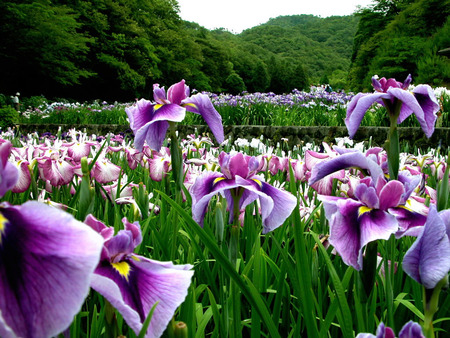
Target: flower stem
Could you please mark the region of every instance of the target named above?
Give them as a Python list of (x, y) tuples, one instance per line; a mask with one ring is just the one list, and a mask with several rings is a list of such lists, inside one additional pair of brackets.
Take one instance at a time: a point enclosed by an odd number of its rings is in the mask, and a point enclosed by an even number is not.
[[(233, 223), (231, 229), (231, 234), (229, 250), (230, 256), (230, 261), (234, 268), (238, 269), (237, 261), (239, 250), (240, 225), (239, 218), (239, 203), (243, 193), (243, 190), (239, 188), (232, 190), (233, 202)], [(241, 337), (242, 332), (241, 327), (240, 295), (240, 291), (236, 283), (232, 279), (230, 282), (230, 300), (232, 304), (232, 337)]]
[(383, 99), (386, 108), (389, 114), (390, 124), (387, 141), (385, 145), (385, 149), (387, 153), (388, 157), (388, 164), (390, 179), (395, 180), (398, 178), (400, 150), (398, 128), (397, 122), (401, 111), (402, 101), (396, 99), (394, 102), (386, 99)]
[(176, 188), (179, 193), (182, 189), (184, 178), (184, 174), (183, 165), (182, 152), (179, 144), (178, 139), (176, 132), (176, 123), (172, 122), (169, 122), (170, 126), (169, 130), (170, 138), (170, 144), (171, 160), (173, 176), (175, 183)]
[(436, 312), (437, 312), (438, 308), (439, 295), (442, 288), (448, 284), (448, 276), (446, 276), (436, 285), (434, 289), (429, 289), (423, 288), (424, 310), (424, 321), (423, 325), (424, 333), (427, 338), (434, 338), (433, 317)]

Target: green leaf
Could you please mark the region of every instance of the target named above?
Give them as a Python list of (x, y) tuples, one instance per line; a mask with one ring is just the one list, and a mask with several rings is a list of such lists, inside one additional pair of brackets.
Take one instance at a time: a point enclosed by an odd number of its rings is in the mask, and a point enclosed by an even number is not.
[(207, 235), (205, 231), (198, 225), (186, 211), (168, 196), (162, 192), (158, 191), (162, 198), (168, 202), (180, 215), (186, 223), (185, 230), (195, 242), (195, 234), (214, 256), (218, 264), (220, 264), (225, 272), (236, 284), (252, 306), (259, 314), (262, 320), (266, 325), (269, 331), (271, 337), (280, 337), (280, 336), (268, 310), (259, 293), (254, 293), (251, 288), (253, 285), (247, 285), (241, 276), (237, 272), (228, 259), (220, 249), (214, 239)]

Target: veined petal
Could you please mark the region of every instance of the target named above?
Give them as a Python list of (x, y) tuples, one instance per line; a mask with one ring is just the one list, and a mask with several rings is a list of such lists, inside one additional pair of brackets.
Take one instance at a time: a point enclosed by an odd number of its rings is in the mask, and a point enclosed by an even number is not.
[(212, 103), (209, 97), (205, 94), (201, 94), (199, 93), (188, 98), (182, 101), (183, 106), (189, 111), (195, 113), (200, 114), (208, 125), (217, 141), (220, 145), (224, 140), (224, 134), (221, 115), (217, 112)]
[(240, 177), (236, 177), (236, 182), (238, 185), (255, 193), (259, 196), (263, 226), (263, 234), (269, 232), (282, 225), (292, 212), (297, 204), (297, 199), (291, 194), (289, 192), (278, 189), (264, 182), (248, 179), (244, 179)]
[[(440, 106), (437, 100), (433, 90), (429, 85), (419, 85), (412, 90), (419, 104), (424, 112), (424, 116), (427, 130), (424, 129), (425, 135), (431, 135), (434, 131), (435, 124), (437, 119), (437, 113), (440, 109)], [(423, 130), (424, 126), (421, 125)]]
[(144, 322), (154, 304), (158, 302), (147, 332), (145, 337), (160, 337), (173, 316), (175, 311), (185, 299), (193, 274), (192, 265), (175, 265), (170, 262), (158, 262), (138, 255), (134, 255), (122, 262), (123, 268), (115, 267), (107, 261), (103, 261), (96, 270), (91, 283), (92, 288), (104, 296), (121, 314), (129, 326), (138, 334), (142, 328)]
[(379, 197), (380, 205), (379, 209), (383, 210), (387, 210), (388, 208), (397, 207), (400, 203), (405, 192), (404, 185), (398, 181), (394, 180), (389, 182), (380, 190)]
[(167, 131), (169, 127), (169, 123), (166, 121), (152, 121), (137, 131), (135, 135), (134, 145), (136, 149), (142, 152), (144, 147), (144, 143), (146, 140), (148, 145), (151, 149), (159, 151), (161, 148), (165, 138)]
[(330, 242), (342, 258), (345, 264), (352, 266), (357, 270), (362, 270), (362, 256), (361, 231), (358, 216), (359, 218), (359, 208), (363, 206), (363, 204), (356, 200), (335, 197), (319, 196), (319, 198), (323, 203), (325, 212), (330, 225)]
[(448, 273), (450, 269), (450, 241), (447, 232), (447, 227), (443, 220), (437, 212), (435, 206), (431, 205), (426, 222), (421, 233), (405, 255), (402, 263), (404, 271), (412, 278), (429, 289), (434, 288), (438, 282), (444, 278)]
[[(70, 325), (75, 314), (79, 312), (82, 304), (89, 291), (89, 285), (93, 271), (98, 264), (103, 243), (103, 238), (86, 225), (76, 220), (69, 214), (44, 204), (32, 201), (19, 206), (14, 206), (4, 203), (0, 206), (0, 230), (1, 234), (0, 251), (0, 288), (2, 296), (0, 298), (0, 331), (2, 336), (11, 329), (19, 337), (49, 337), (56, 336)], [(3, 321), (9, 328), (2, 326)]]
[(389, 213), (395, 216), (398, 222), (399, 226), (399, 230), (394, 234), (397, 239), (405, 236), (412, 236), (417, 237), (422, 231), (422, 229), (426, 221), (427, 217), (420, 213), (413, 211), (409, 207), (405, 206), (401, 206), (394, 208), (388, 208)]
[(222, 174), (217, 172), (206, 172), (199, 176), (191, 188), (192, 204), (192, 216), (194, 220), (202, 226), (205, 213), (206, 213), (206, 209), (211, 198), (218, 193), (225, 190), (235, 188), (237, 187), (236, 183), (232, 180), (224, 178)]
[(153, 119), (153, 112), (154, 106), (151, 101), (145, 100), (146, 99), (141, 99), (134, 105), (125, 109), (130, 122), (130, 127), (133, 131), (135, 133), (141, 128)]
[(186, 98), (186, 93), (187, 93), (186, 89), (185, 80), (181, 80), (181, 81), (169, 87), (167, 95), (169, 101), (174, 104), (179, 105), (181, 105), (182, 101)]
[(390, 94), (375, 92), (377, 93), (370, 94), (360, 93), (353, 97), (348, 106), (347, 111), (345, 122), (349, 133), (349, 137), (353, 138), (357, 131), (365, 114), (372, 104), (383, 98), (390, 98)]
[(371, 175), (372, 179), (376, 182), (378, 178), (384, 174), (380, 166), (370, 158), (366, 156), (360, 152), (350, 152), (338, 156), (329, 160), (324, 161), (316, 164), (312, 169), (310, 178), (308, 183), (311, 185), (326, 176), (330, 174), (339, 170), (346, 169), (353, 167), (369, 170)]
[[(388, 93), (395, 97), (399, 100), (413, 112), (416, 116), (425, 134), (429, 139), (434, 131), (434, 124), (436, 120), (437, 116), (435, 111), (431, 110), (428, 111), (427, 118), (425, 117), (425, 113), (414, 94), (408, 91), (398, 88), (389, 88)], [(399, 118), (399, 121), (403, 121), (409, 115), (405, 110)], [(418, 94), (423, 96), (421, 98), (425, 103), (426, 99), (426, 95)]]
[[(167, 121), (176, 122), (181, 122), (185, 117), (186, 110), (182, 107), (176, 104), (168, 104), (162, 105), (157, 108), (153, 106), (149, 107), (147, 103), (144, 109), (136, 111), (137, 107), (127, 108), (132, 112), (134, 121), (133, 124), (129, 123), (135, 135), (135, 140), (134, 144), (137, 150), (142, 151), (145, 140), (151, 148), (155, 150), (160, 150), (166, 134), (169, 125)], [(128, 116), (132, 113), (127, 112)], [(136, 110), (131, 111), (132, 108)]]
[[(398, 230), (398, 223), (395, 217), (386, 212), (378, 209), (374, 209), (369, 212), (364, 213), (359, 217), (361, 236), (361, 247), (363, 247), (370, 242), (381, 239), (387, 240), (394, 233)], [(359, 258), (362, 265), (362, 250)]]
[(239, 176), (245, 179), (248, 175), (249, 174), (249, 170), (248, 165), (245, 159), (243, 154), (239, 152), (236, 155), (232, 156), (229, 162), (228, 167), (230, 173), (232, 178), (236, 177), (234, 176)]

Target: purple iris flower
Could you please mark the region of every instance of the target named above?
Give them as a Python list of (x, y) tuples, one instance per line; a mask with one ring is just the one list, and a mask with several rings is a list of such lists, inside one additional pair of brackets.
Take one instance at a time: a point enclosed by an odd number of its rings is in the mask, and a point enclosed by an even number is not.
[[(244, 210), (246, 206), (259, 198), (262, 217), (264, 234), (275, 229), (281, 225), (291, 213), (297, 204), (296, 198), (291, 194), (287, 192), (276, 188), (264, 182), (263, 178), (256, 174), (261, 166), (260, 161), (256, 157), (246, 156), (241, 153), (229, 154), (222, 152), (219, 156), (219, 164), (222, 172), (206, 172), (199, 176), (191, 188), (192, 202), (192, 211), (193, 219), (201, 225), (203, 225), (203, 221), (209, 202), (214, 195), (220, 193), (225, 195), (230, 210), (234, 210), (234, 200), (231, 191), (237, 192), (242, 195), (239, 201), (239, 210)], [(234, 218), (233, 211), (230, 214), (230, 220)]]
[(409, 75), (404, 83), (399, 82), (392, 78), (387, 80), (383, 78), (378, 81), (377, 76), (372, 77), (372, 84), (375, 90), (375, 93), (359, 93), (353, 97), (348, 106), (345, 123), (349, 132), (349, 136), (353, 138), (366, 112), (375, 102), (386, 105), (394, 106), (397, 101), (402, 101), (402, 106), (398, 117), (397, 124), (403, 122), (407, 117), (413, 113), (415, 114), (425, 134), (429, 138), (433, 134), (435, 124), (440, 106), (431, 87), (427, 85), (418, 85), (410, 92), (407, 90), (411, 81), (411, 76)]
[(123, 221), (126, 230), (120, 230), (114, 237), (114, 229), (107, 226), (89, 214), (85, 222), (104, 237), (104, 244), (100, 261), (92, 278), (91, 287), (105, 297), (121, 314), (126, 322), (137, 335), (141, 330), (144, 322), (155, 303), (159, 302), (156, 306), (146, 337), (160, 337), (173, 316), (175, 311), (186, 297), (193, 273), (191, 265), (175, 265), (170, 262), (161, 262), (149, 259), (133, 253), (134, 249), (143, 241), (140, 227), (138, 223), (130, 223), (124, 217)]
[(423, 285), (428, 289), (433, 289), (439, 281), (449, 274), (450, 266), (450, 209), (442, 211), (438, 213), (435, 206), (431, 204), (427, 220), (421, 232), (416, 240), (405, 255), (402, 263), (403, 269), (408, 275), (419, 283)]
[[(421, 326), (417, 323), (412, 321), (410, 321), (404, 325), (399, 334), (398, 338), (423, 338), (425, 337), (422, 330)], [(359, 333), (356, 338), (395, 338), (395, 335), (393, 331), (390, 327), (386, 327), (382, 321), (378, 327), (375, 335), (368, 333)]]
[[(333, 172), (352, 167), (357, 167), (369, 172), (370, 176), (361, 179), (354, 193), (354, 198), (347, 198), (328, 196), (319, 196), (319, 200), (323, 201), (326, 216), (330, 223), (330, 242), (341, 256), (344, 262), (358, 270), (362, 270), (362, 254), (364, 246), (373, 241), (380, 239), (388, 239), (391, 235), (401, 230), (405, 230), (412, 226), (423, 225), (425, 221), (425, 217), (405, 207), (411, 194), (420, 182), (420, 176), (410, 177), (399, 175), (399, 180), (386, 181), (382, 169), (377, 162), (377, 158), (372, 154), (365, 155), (357, 151), (344, 153), (330, 160), (319, 163), (313, 169), (309, 184), (314, 183)], [(401, 219), (397, 219), (396, 215), (401, 215)]]
[(10, 157), (12, 145), (9, 141), (5, 141), (0, 139), (0, 197), (2, 197), (7, 191), (12, 189), (15, 185), (18, 180), (19, 176), (19, 172), (16, 166), (8, 161), (9, 155)]
[(85, 298), (89, 294), (91, 278), (99, 260), (103, 243), (102, 237), (86, 225), (76, 220), (69, 214), (45, 204), (33, 200), (22, 205), (13, 206), (5, 202), (0, 205), (0, 335), (4, 338), (9, 337), (53, 337), (68, 328), (74, 317), (80, 310)]
[(168, 89), (167, 96), (164, 87), (160, 88), (158, 84), (154, 84), (153, 92), (155, 103), (144, 99), (139, 100), (134, 106), (125, 109), (130, 121), (130, 126), (135, 136), (134, 144), (136, 149), (142, 151), (145, 140), (151, 148), (158, 151), (160, 150), (169, 126), (169, 122), (180, 122), (185, 118), (186, 110), (201, 115), (205, 120), (211, 129), (217, 141), (221, 144), (224, 140), (224, 136), (221, 116), (215, 109), (208, 96), (200, 93), (189, 97), (190, 91), (184, 80), (173, 85)]

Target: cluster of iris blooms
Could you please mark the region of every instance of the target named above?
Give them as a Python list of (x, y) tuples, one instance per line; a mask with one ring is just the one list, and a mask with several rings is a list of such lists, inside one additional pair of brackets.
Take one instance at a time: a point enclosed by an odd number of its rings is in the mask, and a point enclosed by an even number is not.
[[(438, 292), (445, 285), (450, 267), (450, 212), (446, 208), (449, 189), (441, 188), (426, 206), (415, 192), (422, 183), (422, 175), (414, 175), (413, 170), (401, 171), (396, 125), (414, 112), (426, 136), (432, 136), (439, 106), (430, 87), (421, 84), (409, 93), (410, 76), (404, 83), (373, 77), (375, 93), (355, 95), (348, 107), (346, 122), (350, 136), (354, 136), (366, 111), (376, 102), (385, 106), (392, 121), (385, 153), (382, 148), (371, 148), (365, 152), (337, 147), (329, 148), (326, 155), (307, 150), (304, 161), (274, 156), (249, 156), (240, 152), (220, 153), (214, 161), (205, 151), (200, 160), (202, 165), (214, 163), (219, 170), (204, 170), (196, 173), (188, 172), (183, 183), (187, 186), (192, 197), (192, 218), (201, 226), (212, 197), (218, 194), (225, 196), (230, 214), (230, 224), (243, 225), (242, 213), (248, 205), (257, 200), (262, 217), (262, 232), (267, 233), (282, 225), (297, 206), (297, 198), (290, 193), (265, 182), (264, 171), (292, 170), (295, 179), (306, 181), (318, 192), (330, 225), (330, 243), (346, 264), (364, 272), (375, 267), (365, 248), (379, 240), (386, 240), (391, 237), (414, 236), (418, 238), (404, 256), (403, 270), (428, 290)], [(17, 336), (44, 337), (56, 335), (68, 327), (91, 288), (105, 297), (122, 315), (129, 326), (138, 334), (151, 311), (152, 317), (146, 336), (161, 336), (178, 306), (184, 301), (194, 272), (191, 265), (175, 265), (170, 262), (160, 262), (135, 254), (134, 249), (143, 241), (139, 223), (123, 219), (124, 229), (115, 234), (113, 229), (89, 214), (82, 223), (63, 210), (30, 200), (22, 205), (0, 204), (0, 264), (3, 294), (0, 300), (0, 333), (2, 337)], [(201, 93), (190, 96), (189, 87), (182, 81), (166, 90), (154, 84), (154, 102), (142, 99), (126, 110), (135, 137), (134, 147), (110, 146), (108, 152), (124, 150), (130, 167), (147, 166), (153, 180), (159, 180), (171, 170), (184, 173), (189, 160), (179, 146), (176, 133), (176, 124), (184, 119), (186, 111), (200, 114), (205, 120), (219, 144), (225, 141), (221, 119), (207, 95)], [(112, 197), (132, 199), (131, 185), (117, 193), (120, 168), (109, 160), (98, 143), (83, 139), (81, 132), (77, 142), (66, 144), (49, 143), (31, 148), (14, 148), (9, 141), (2, 140), (0, 144), (0, 197), (10, 190), (17, 193), (27, 190), (31, 184), (30, 165), (38, 165), (40, 178), (46, 182), (48, 190), (87, 176), (102, 184)], [(407, 323), (399, 334), (406, 337), (423, 335), (422, 328), (417, 323)], [(334, 178), (347, 186), (344, 196), (331, 196)], [(425, 334), (431, 335), (433, 309), (429, 309), (428, 320), (423, 327)], [(380, 324), (376, 335), (392, 333), (391, 329)], [(442, 172), (442, 181), (448, 181), (448, 170), (442, 171), (446, 164), (434, 168)], [(170, 135), (171, 149), (163, 147), (167, 131)], [(88, 155), (94, 155), (96, 161), (86, 170)]]

